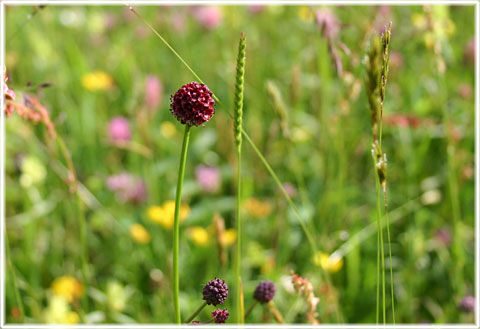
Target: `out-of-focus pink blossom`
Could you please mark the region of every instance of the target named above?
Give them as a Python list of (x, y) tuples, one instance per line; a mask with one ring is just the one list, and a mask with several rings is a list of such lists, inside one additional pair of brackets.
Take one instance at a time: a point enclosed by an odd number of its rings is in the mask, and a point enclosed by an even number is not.
[(196, 168), (195, 173), (196, 178), (197, 182), (201, 188), (205, 191), (209, 193), (213, 193), (217, 192), (220, 188), (221, 184), (221, 175), (219, 169), (214, 167), (209, 167), (201, 165)]
[(106, 183), (108, 189), (115, 192), (118, 199), (123, 202), (129, 202), (138, 204), (144, 202), (147, 197), (147, 190), (145, 182), (140, 178), (134, 176), (128, 173), (122, 173), (108, 177)]
[(384, 118), (384, 120), (385, 124), (394, 126), (405, 127), (410, 127), (415, 128), (419, 126), (421, 122), (420, 118), (417, 117), (412, 115), (404, 114), (393, 114)]
[(221, 11), (219, 7), (213, 6), (197, 6), (192, 8), (192, 12), (194, 17), (197, 22), (205, 28), (210, 30), (218, 27), (222, 22), (223, 16)]
[(392, 19), (391, 18), (391, 10), (390, 6), (384, 5), (379, 7), (376, 18), (375, 19), (375, 29), (379, 35), (385, 31), (385, 27), (388, 26)]
[(465, 47), (464, 50), (464, 61), (470, 64), (474, 64), (475, 63), (476, 51), (476, 42), (475, 37), (472, 37)]
[(291, 198), (295, 197), (297, 194), (297, 189), (290, 183), (287, 182), (283, 184), (283, 186), (288, 196)]
[(265, 5), (262, 5), (259, 4), (255, 5), (249, 5), (248, 8), (249, 12), (253, 14), (257, 14), (261, 12), (265, 9)]
[(183, 12), (179, 12), (174, 14), (171, 16), (171, 24), (175, 30), (179, 32), (183, 32), (185, 30), (186, 26), (186, 17), (184, 13)]
[(441, 244), (446, 246), (450, 245), (451, 241), (451, 235), (450, 231), (446, 228), (442, 228), (438, 230), (437, 231), (434, 236), (435, 240), (439, 242)]
[(160, 80), (156, 76), (152, 75), (148, 75), (146, 79), (145, 94), (145, 102), (148, 108), (153, 109), (157, 108), (160, 104), (162, 100), (163, 86)]
[(469, 313), (473, 313), (475, 310), (475, 298), (472, 296), (466, 296), (464, 297), (463, 297), (458, 306), (461, 311)]
[(398, 69), (404, 66), (404, 56), (399, 52), (395, 51), (391, 51), (390, 53), (390, 57), (389, 64), (391, 69)]
[[(4, 98), (5, 104), (7, 100), (14, 100), (16, 99), (16, 95), (14, 91), (8, 88), (7, 83), (8, 79), (8, 75), (6, 73), (6, 67), (4, 67), (4, 80), (3, 84)], [(5, 105), (5, 109), (4, 109), (6, 117), (10, 116), (13, 110), (13, 106), (6, 104)]]
[(316, 22), (318, 26), (322, 32), (325, 37), (334, 39), (338, 34), (340, 30), (340, 24), (338, 20), (334, 14), (328, 9), (320, 9), (316, 11)]
[(109, 136), (110, 140), (114, 143), (123, 142), (129, 141), (131, 138), (131, 132), (128, 120), (123, 117), (115, 117), (109, 122), (108, 131)]
[(471, 86), (468, 84), (463, 83), (459, 85), (457, 91), (461, 98), (465, 99), (469, 99), (472, 95), (473, 91)]

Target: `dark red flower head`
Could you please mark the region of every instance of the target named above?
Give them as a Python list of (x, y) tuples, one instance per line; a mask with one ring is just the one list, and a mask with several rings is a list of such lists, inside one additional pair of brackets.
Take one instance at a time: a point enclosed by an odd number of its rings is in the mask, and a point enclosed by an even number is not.
[(254, 293), (254, 299), (258, 301), (263, 304), (266, 303), (270, 302), (274, 297), (276, 292), (276, 287), (274, 283), (270, 281), (261, 281), (256, 288), (256, 289)]
[(190, 126), (198, 126), (203, 124), (207, 121), (210, 120), (215, 112), (214, 106), (215, 102), (212, 96), (213, 94), (206, 85), (196, 82), (192, 82), (182, 86), (171, 98), (171, 105), (170, 110), (175, 117), (183, 124), (186, 124)]
[(215, 278), (206, 284), (203, 289), (203, 298), (209, 305), (212, 304), (215, 306), (219, 304), (223, 304), (223, 302), (227, 299), (228, 295), (228, 286), (225, 281), (218, 278)]
[(225, 323), (229, 316), (229, 313), (227, 309), (217, 309), (211, 313), (213, 318), (214, 322), (218, 324), (223, 323)]

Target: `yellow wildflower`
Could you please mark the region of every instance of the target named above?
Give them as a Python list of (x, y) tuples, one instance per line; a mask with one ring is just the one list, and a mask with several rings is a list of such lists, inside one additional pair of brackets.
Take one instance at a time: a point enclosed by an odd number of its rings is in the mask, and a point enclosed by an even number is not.
[(235, 229), (228, 229), (224, 232), (223, 239), (223, 245), (226, 247), (232, 246), (236, 241), (237, 237), (237, 233)]
[(113, 87), (114, 82), (112, 77), (108, 73), (100, 71), (91, 72), (86, 74), (82, 77), (82, 84), (85, 89), (92, 91), (107, 90)]
[(197, 226), (190, 228), (188, 231), (188, 235), (189, 237), (196, 245), (201, 246), (206, 246), (209, 244), (210, 240), (210, 236), (207, 230), (202, 227)]
[(42, 183), (45, 179), (47, 174), (45, 167), (41, 161), (37, 158), (33, 156), (28, 156), (22, 161), (21, 168), (22, 173), (20, 177), (20, 184), (24, 187), (29, 187), (33, 185), (37, 185)]
[[(174, 220), (175, 206), (175, 202), (172, 200), (170, 200), (165, 202), (162, 206), (152, 206), (147, 209), (147, 216), (151, 222), (162, 225), (165, 229), (171, 229), (173, 226)], [(180, 221), (181, 223), (185, 220), (189, 213), (190, 209), (188, 205), (181, 205), (180, 212)]]
[(107, 285), (106, 294), (109, 307), (113, 310), (118, 312), (122, 312), (125, 308), (127, 303), (128, 295), (126, 288), (117, 281), (110, 281)]
[(176, 129), (174, 124), (168, 121), (164, 121), (166, 122), (161, 123), (160, 127), (160, 131), (162, 135), (168, 138), (173, 137), (176, 133)]
[(342, 268), (343, 264), (343, 258), (339, 256), (335, 255), (331, 255), (331, 256), (321, 251), (318, 251), (314, 256), (314, 263), (319, 266), (320, 266), (330, 273), (334, 273), (339, 271)]
[(247, 212), (252, 216), (256, 218), (260, 218), (269, 216), (271, 212), (271, 207), (270, 203), (263, 201), (261, 201), (255, 198), (249, 198), (251, 199), (247, 199), (244, 205)]
[(77, 324), (79, 321), (79, 315), (75, 312), (71, 311), (67, 301), (63, 296), (52, 296), (49, 300), (48, 306), (43, 313), (43, 317), (45, 322), (51, 324)]
[(71, 303), (78, 298), (83, 295), (84, 290), (82, 284), (75, 278), (71, 276), (63, 276), (58, 278), (57, 278), (52, 282), (51, 289), (56, 296), (60, 296), (64, 297), (67, 302)]
[(300, 6), (298, 9), (298, 15), (300, 19), (301, 20), (306, 23), (310, 23), (314, 21), (315, 16), (314, 12), (310, 7), (306, 6)]
[(137, 242), (142, 244), (146, 244), (151, 241), (151, 236), (149, 233), (141, 224), (135, 223), (130, 226), (130, 234), (133, 239)]

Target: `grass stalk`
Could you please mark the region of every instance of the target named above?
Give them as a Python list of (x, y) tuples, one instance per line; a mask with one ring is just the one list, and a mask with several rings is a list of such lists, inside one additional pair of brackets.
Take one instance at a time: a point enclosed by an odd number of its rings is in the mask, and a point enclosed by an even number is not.
[(240, 37), (237, 64), (235, 90), (234, 115), (234, 135), (237, 148), (237, 185), (236, 208), (237, 243), (236, 247), (235, 268), (236, 292), (235, 296), (236, 304), (236, 311), (237, 323), (244, 324), (244, 319), (243, 298), (241, 272), (241, 259), (242, 239), (241, 202), (241, 162), (242, 140), (243, 103), (244, 82), (246, 51), (246, 39), (244, 34), (242, 33)]
[(173, 239), (173, 287), (174, 305), (175, 321), (177, 324), (181, 324), (181, 318), (179, 298), (179, 245), (180, 223), (179, 219), (181, 203), (181, 198), (184, 176), (190, 132), (190, 125), (185, 125), (184, 135), (181, 153), (178, 177), (175, 204)]

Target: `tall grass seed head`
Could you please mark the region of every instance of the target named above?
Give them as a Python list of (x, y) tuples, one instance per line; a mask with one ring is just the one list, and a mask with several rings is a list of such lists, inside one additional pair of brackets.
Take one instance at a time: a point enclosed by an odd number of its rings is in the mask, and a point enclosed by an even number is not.
[(206, 122), (211, 119), (215, 112), (215, 102), (213, 98), (213, 94), (206, 85), (196, 82), (192, 82), (182, 86), (171, 98), (171, 102), (170, 111), (182, 124), (186, 124), (190, 126), (197, 126), (202, 125)]
[(254, 299), (263, 304), (270, 302), (274, 297), (276, 292), (276, 288), (275, 284), (271, 281), (261, 281), (257, 286), (254, 293)]
[(215, 278), (206, 284), (203, 289), (203, 298), (207, 303), (209, 305), (213, 305), (215, 306), (224, 303), (228, 296), (228, 290), (229, 292), (228, 286), (225, 281), (218, 278)]

